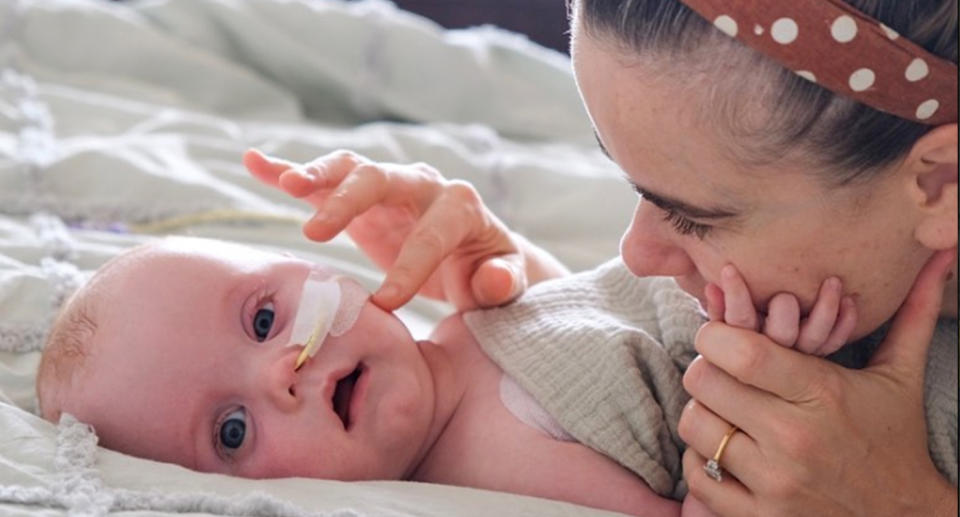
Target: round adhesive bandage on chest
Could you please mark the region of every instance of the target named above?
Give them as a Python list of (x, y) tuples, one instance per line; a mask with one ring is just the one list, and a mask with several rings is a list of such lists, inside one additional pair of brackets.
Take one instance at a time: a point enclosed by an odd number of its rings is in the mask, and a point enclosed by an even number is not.
[[(345, 334), (354, 326), (367, 299), (367, 293), (359, 284), (347, 278), (334, 276), (318, 271), (312, 271), (303, 284), (299, 305), (294, 319), (289, 346), (305, 346), (306, 357), (313, 357), (319, 349), (328, 335), (336, 337)], [(298, 360), (297, 368), (303, 361)]]

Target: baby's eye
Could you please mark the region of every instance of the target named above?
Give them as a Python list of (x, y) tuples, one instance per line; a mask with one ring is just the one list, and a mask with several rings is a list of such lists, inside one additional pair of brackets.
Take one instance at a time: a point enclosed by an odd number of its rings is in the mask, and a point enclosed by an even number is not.
[(253, 330), (256, 337), (257, 341), (262, 342), (266, 340), (270, 333), (273, 323), (275, 315), (274, 311), (274, 307), (272, 303), (267, 303), (264, 307), (260, 308), (255, 314), (253, 320)]
[(245, 410), (241, 408), (230, 413), (223, 421), (218, 432), (219, 444), (228, 451), (236, 450), (242, 445), (246, 432), (246, 415)]

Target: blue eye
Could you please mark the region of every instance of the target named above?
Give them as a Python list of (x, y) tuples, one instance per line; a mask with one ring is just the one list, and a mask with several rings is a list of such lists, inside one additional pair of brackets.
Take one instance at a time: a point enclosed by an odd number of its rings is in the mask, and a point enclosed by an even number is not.
[(236, 450), (242, 445), (246, 432), (246, 417), (244, 409), (239, 409), (230, 413), (222, 423), (218, 432), (219, 442), (223, 447), (229, 450)]
[(258, 310), (254, 316), (253, 321), (253, 331), (256, 337), (257, 341), (262, 342), (266, 340), (270, 333), (273, 323), (275, 317), (274, 308), (272, 303), (267, 303), (264, 307)]

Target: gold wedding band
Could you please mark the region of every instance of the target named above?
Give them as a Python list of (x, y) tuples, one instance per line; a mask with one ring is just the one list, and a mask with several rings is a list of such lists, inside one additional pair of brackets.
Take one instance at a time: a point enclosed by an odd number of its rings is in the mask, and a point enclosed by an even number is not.
[(703, 467), (708, 476), (718, 482), (722, 481), (722, 469), (720, 466), (720, 460), (731, 438), (739, 429), (734, 425), (731, 425), (730, 429), (724, 435), (715, 453), (711, 459), (709, 459)]

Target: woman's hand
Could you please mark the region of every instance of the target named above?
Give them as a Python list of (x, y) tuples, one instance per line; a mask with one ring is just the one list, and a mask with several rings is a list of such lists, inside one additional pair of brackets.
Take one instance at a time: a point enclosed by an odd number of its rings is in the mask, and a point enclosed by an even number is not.
[[(944, 280), (955, 251), (936, 253), (922, 270), (882, 344), (865, 370), (850, 370), (782, 346), (758, 333), (715, 321), (704, 326), (697, 335), (696, 348), (702, 356), (693, 362), (684, 376), (684, 385), (693, 398), (680, 419), (680, 435), (690, 445), (684, 456), (684, 472), (692, 494), (723, 516), (847, 515), (923, 515), (956, 514), (957, 490), (939, 475), (928, 454), (924, 408), (924, 378), (926, 354), (939, 311)], [(727, 474), (720, 483), (708, 477), (702, 468), (732, 423), (741, 429), (732, 436), (720, 462)]]
[(387, 273), (383, 285), (372, 295), (372, 301), (386, 310), (395, 310), (418, 293), (450, 302), (459, 310), (499, 305), (510, 301), (522, 293), (527, 284), (567, 273), (566, 269), (551, 256), (511, 231), (485, 206), (474, 188), (466, 182), (446, 180), (434, 169), (424, 164), (403, 165), (376, 163), (349, 151), (337, 151), (302, 165), (267, 156), (254, 149), (244, 154), (245, 167), (258, 179), (312, 205), (316, 212), (303, 226), (304, 235), (313, 240), (326, 242), (345, 230), (367, 256)]

